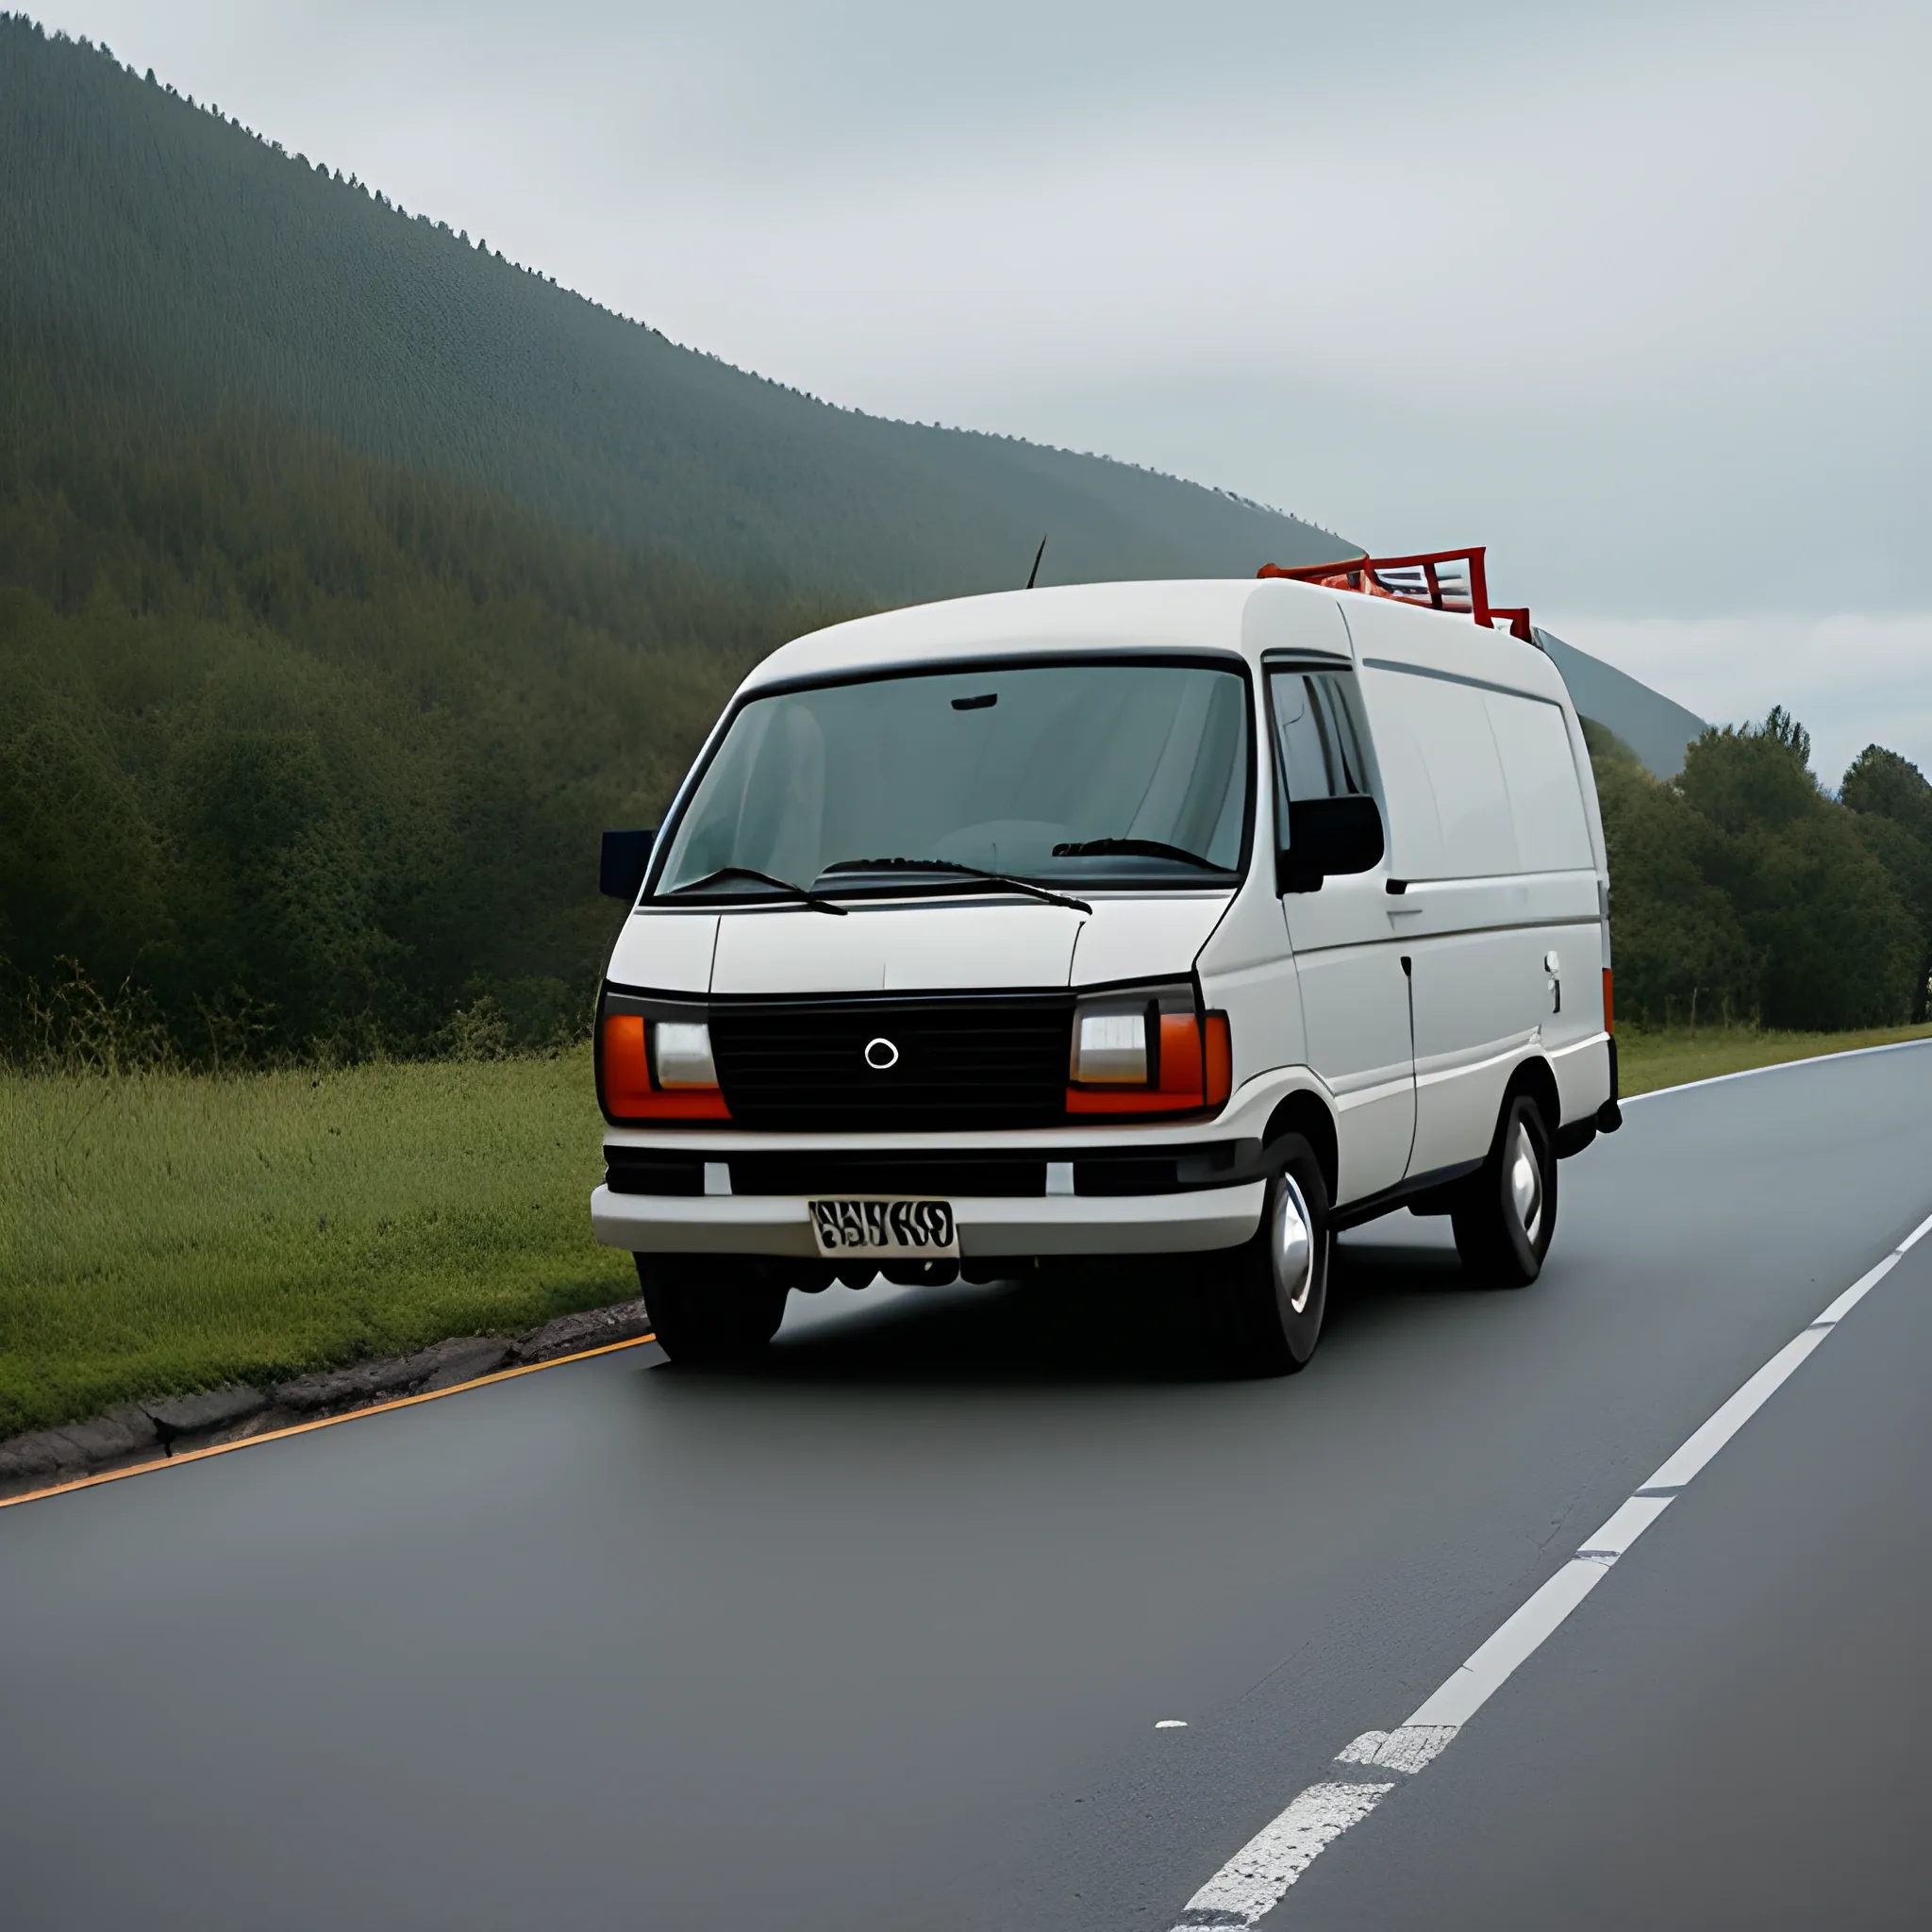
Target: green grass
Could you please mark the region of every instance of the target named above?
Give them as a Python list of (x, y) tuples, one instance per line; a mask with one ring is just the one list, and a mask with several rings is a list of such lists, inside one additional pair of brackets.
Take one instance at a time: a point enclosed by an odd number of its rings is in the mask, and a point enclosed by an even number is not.
[(1645, 1030), (1621, 1024), (1618, 1031), (1620, 1091), (1624, 1097), (1722, 1074), (1871, 1046), (1932, 1038), (1932, 1025), (1832, 1033), (1775, 1031), (1740, 1025), (1714, 1025)]
[(168, 1074), (120, 1078), (0, 1075), (0, 1437), (94, 1413), (122, 1400), (291, 1374), (475, 1332), (508, 1332), (635, 1291), (628, 1256), (597, 1245), (589, 1225), (588, 1192), (601, 1176), (600, 1131), (587, 1048), (552, 1059), (388, 1064), (217, 1078)]

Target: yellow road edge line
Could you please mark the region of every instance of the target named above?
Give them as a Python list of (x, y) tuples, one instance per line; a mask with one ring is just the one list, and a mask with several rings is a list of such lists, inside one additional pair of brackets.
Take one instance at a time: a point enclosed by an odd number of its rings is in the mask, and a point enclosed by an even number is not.
[(443, 1389), (397, 1398), (174, 1456), (163, 1455), (147, 1461), (0, 1499), (1, 1509), (196, 1461), (432, 1401), (541, 1371), (654, 1342), (656, 1334), (648, 1334), (535, 1363), (518, 1365)]

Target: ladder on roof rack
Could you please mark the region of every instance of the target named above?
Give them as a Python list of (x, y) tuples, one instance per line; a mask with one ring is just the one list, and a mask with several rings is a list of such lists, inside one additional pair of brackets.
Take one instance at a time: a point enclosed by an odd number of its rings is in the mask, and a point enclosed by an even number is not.
[(1388, 558), (1363, 557), (1310, 566), (1288, 567), (1266, 563), (1257, 574), (1260, 578), (1277, 577), (1411, 603), (1440, 610), (1468, 614), (1485, 628), (1502, 628), (1524, 642), (1537, 643), (1527, 607), (1493, 607), (1489, 600), (1485, 564), (1486, 545), (1465, 549)]

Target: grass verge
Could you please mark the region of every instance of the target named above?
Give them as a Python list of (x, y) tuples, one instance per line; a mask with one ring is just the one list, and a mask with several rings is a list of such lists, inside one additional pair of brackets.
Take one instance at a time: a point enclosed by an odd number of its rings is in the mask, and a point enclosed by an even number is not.
[(1650, 1031), (1621, 1024), (1618, 1030), (1620, 1091), (1625, 1097), (1718, 1075), (1876, 1045), (1932, 1038), (1932, 1025), (1832, 1033), (1788, 1032), (1742, 1026), (1675, 1027)]
[(628, 1257), (599, 1246), (591, 1236), (587, 1197), (601, 1175), (600, 1132), (587, 1049), (552, 1059), (379, 1065), (239, 1076), (0, 1077), (0, 1437), (92, 1414), (130, 1398), (271, 1377), (423, 1346), (456, 1334), (511, 1331), (636, 1291)]

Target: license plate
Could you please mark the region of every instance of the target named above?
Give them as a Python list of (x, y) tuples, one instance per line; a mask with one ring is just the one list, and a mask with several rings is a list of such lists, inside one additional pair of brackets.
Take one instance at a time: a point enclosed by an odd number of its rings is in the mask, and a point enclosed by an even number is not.
[(813, 1200), (808, 1203), (819, 1255), (828, 1258), (857, 1257), (914, 1258), (958, 1257), (957, 1226), (950, 1203), (941, 1200), (879, 1197), (862, 1197), (830, 1200)]

